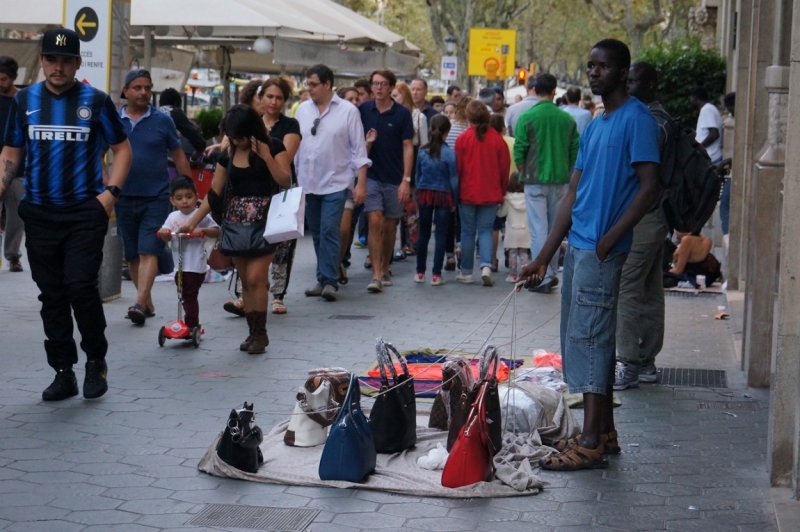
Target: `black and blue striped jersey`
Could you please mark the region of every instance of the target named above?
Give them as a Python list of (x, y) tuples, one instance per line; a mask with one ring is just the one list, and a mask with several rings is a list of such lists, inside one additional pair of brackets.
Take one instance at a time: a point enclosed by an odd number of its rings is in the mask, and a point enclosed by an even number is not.
[(62, 94), (56, 95), (47, 89), (43, 81), (17, 92), (13, 100), (5, 130), (4, 144), (13, 147), (26, 147), (25, 200), (38, 205), (62, 205), (86, 200), (101, 193), (104, 189), (102, 181), (102, 156), (105, 146), (118, 144), (127, 138), (124, 128), (113, 102), (106, 93), (79, 82)]

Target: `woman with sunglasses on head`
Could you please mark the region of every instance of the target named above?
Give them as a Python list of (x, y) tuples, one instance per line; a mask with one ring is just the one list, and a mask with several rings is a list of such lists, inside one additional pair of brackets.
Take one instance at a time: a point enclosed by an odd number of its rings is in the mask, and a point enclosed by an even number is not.
[[(253, 108), (240, 104), (232, 107), (225, 116), (223, 128), (231, 146), (219, 157), (211, 190), (191, 219), (179, 232), (192, 232), (210, 210), (209, 199), (213, 196), (224, 199), (223, 219), (220, 252), (232, 257), (242, 283), (243, 302), (250, 333), (239, 349), (253, 355), (263, 353), (269, 342), (266, 328), (267, 316), (269, 268), (275, 253), (276, 245), (269, 244), (259, 235), (255, 238), (246, 238), (258, 232), (263, 234), (271, 198), (282, 188), (289, 188), (291, 184), (290, 158), (282, 142), (269, 137), (262, 118)], [(236, 231), (245, 238), (234, 238)]]
[[(301, 138), (299, 122), (295, 119), (286, 116), (281, 112), (292, 94), (292, 88), (288, 81), (279, 77), (266, 79), (259, 89), (258, 98), (264, 111), (263, 120), (270, 137), (280, 140), (284, 145), (290, 161), (293, 161), (300, 145)], [(270, 290), (273, 296), (272, 313), (277, 314), (286, 314), (287, 310), (284, 301), (288, 288), (297, 244), (297, 239), (279, 243), (271, 268), (271, 281)], [(291, 166), (292, 186), (296, 185), (296, 175), (293, 162)]]

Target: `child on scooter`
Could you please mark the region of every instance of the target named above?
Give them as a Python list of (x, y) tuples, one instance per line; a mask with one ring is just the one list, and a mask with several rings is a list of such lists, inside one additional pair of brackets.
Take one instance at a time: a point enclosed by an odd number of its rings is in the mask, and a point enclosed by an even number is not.
[[(190, 328), (199, 327), (199, 309), (198, 298), (199, 290), (205, 279), (208, 268), (206, 252), (204, 246), (204, 239), (198, 238), (185, 238), (182, 245), (182, 298), (185, 315), (184, 322)], [(172, 242), (173, 234), (178, 232), (179, 228), (187, 223), (197, 209), (198, 197), (196, 187), (192, 179), (185, 176), (178, 176), (170, 182), (170, 202), (177, 210), (170, 214), (159, 232), (159, 237), (168, 242)], [(198, 225), (195, 231), (204, 233), (205, 237), (216, 238), (220, 231), (219, 227), (208, 214)], [(178, 283), (178, 273), (174, 281)]]

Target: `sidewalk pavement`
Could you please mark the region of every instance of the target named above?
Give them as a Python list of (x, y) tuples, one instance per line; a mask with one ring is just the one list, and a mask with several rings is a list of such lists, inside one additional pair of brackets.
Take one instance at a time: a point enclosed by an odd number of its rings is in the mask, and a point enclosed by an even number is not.
[[(727, 370), (728, 389), (717, 389), (642, 385), (639, 389), (616, 392), (623, 404), (616, 412), (623, 454), (612, 458), (609, 470), (541, 474), (551, 485), (537, 496), (488, 500), (430, 499), (356, 490), (318, 489), (252, 483), (211, 477), (196, 470), (197, 461), (223, 426), (230, 410), (246, 400), (254, 402), (259, 424), (266, 431), (292, 411), (295, 391), (309, 368), (334, 364), (360, 372), (374, 359), (374, 339), (380, 335), (402, 350), (420, 347), (478, 349), (486, 338), (510, 355), (512, 303), (502, 317), (481, 325), (512, 289), (501, 268), (493, 288), (459, 285), (449, 271), (443, 288), (413, 282), (414, 260), (394, 264), (394, 286), (375, 296), (365, 291), (372, 274), (361, 267), (367, 251), (355, 249), (349, 284), (341, 288), (336, 304), (301, 295), (313, 283), (314, 257), (309, 237), (299, 244), (285, 316), (269, 316), (270, 345), (265, 355), (250, 356), (236, 349), (246, 334), (244, 320), (225, 314), (220, 305), (228, 298), (227, 283), (204, 285), (200, 293), (201, 319), (207, 332), (199, 350), (171, 341), (158, 348), (157, 329), (177, 317), (175, 285), (158, 282), (153, 292), (158, 315), (139, 328), (122, 317), (133, 300), (133, 284), (123, 282), (123, 297), (106, 305), (109, 341), (109, 392), (99, 400), (70, 399), (59, 403), (42, 403), (41, 392), (54, 377), (44, 358), (37, 291), (28, 274), (0, 273), (0, 531), (104, 532), (242, 529), (198, 528), (186, 523), (209, 503), (219, 503), (321, 510), (309, 529), (314, 532), (348, 532), (382, 530), (553, 532), (604, 530), (661, 530), (716, 532), (778, 531), (765, 466), (769, 391), (748, 389), (733, 351), (728, 322), (713, 319), (725, 297), (667, 297), (667, 339), (658, 366)], [(559, 295), (521, 292), (517, 298), (518, 355), (530, 356), (532, 349), (558, 350)], [(712, 401), (726, 401), (723, 409), (699, 409)], [(82, 380), (83, 354), (77, 377)]]

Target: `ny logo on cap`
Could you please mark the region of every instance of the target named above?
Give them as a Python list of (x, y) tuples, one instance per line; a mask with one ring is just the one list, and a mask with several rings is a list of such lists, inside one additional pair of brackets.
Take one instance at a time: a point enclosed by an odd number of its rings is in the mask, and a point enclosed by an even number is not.
[(66, 36), (64, 35), (57, 35), (56, 38), (56, 45), (59, 46), (66, 46), (67, 42), (66, 41)]

